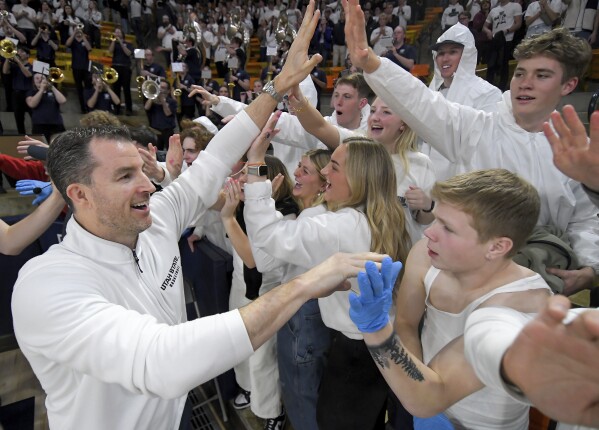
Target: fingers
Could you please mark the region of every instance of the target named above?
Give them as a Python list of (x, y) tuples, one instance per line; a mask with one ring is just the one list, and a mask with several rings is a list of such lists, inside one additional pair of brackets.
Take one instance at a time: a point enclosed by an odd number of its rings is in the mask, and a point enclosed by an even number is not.
[[(365, 265), (365, 270), (368, 277), (370, 281), (370, 284), (372, 288), (372, 297), (376, 298), (381, 296), (383, 292), (384, 286), (383, 278), (382, 277), (377, 266), (372, 262), (368, 261)], [(383, 263), (386, 262), (384, 258)]]
[(156, 147), (151, 143), (148, 144), (148, 149), (149, 153), (153, 156), (155, 156), (157, 152), (157, 147)]
[(385, 287), (392, 289), (403, 266), (403, 265), (400, 261), (395, 262), (389, 257), (385, 257), (382, 262), (381, 267), (381, 272), (383, 280)]
[(374, 296), (373, 287), (371, 283), (371, 277), (364, 271), (360, 271), (357, 276), (358, 283), (360, 291), (360, 301), (366, 302), (371, 301)]

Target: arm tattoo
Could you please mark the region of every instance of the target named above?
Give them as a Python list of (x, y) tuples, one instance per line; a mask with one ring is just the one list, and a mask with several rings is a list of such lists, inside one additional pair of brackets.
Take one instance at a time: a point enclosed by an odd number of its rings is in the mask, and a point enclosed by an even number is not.
[(377, 365), (382, 368), (390, 368), (389, 361), (390, 360), (402, 367), (407, 376), (416, 381), (424, 381), (424, 376), (403, 346), (400, 342), (399, 336), (394, 331), (391, 336), (385, 341), (382, 344), (374, 346), (367, 346), (370, 353)]

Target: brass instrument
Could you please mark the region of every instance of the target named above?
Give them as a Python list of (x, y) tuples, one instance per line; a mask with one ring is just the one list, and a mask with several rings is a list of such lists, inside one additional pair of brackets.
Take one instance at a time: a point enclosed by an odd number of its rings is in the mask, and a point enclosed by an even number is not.
[(5, 10), (1, 10), (3, 11), (0, 11), (0, 19), (7, 19), (9, 15), (9, 12)]
[(143, 99), (142, 86), (146, 79), (142, 76), (137, 76), (136, 79), (138, 94), (138, 96), (140, 100)]
[(229, 24), (227, 28), (226, 33), (229, 40), (236, 36), (237, 33), (242, 32), (242, 26), (241, 22), (240, 13), (238, 9), (234, 9), (231, 14)]
[(143, 83), (141, 87), (141, 89), (143, 96), (147, 98), (147, 99), (154, 100), (158, 97), (160, 92), (160, 88), (157, 82), (151, 79), (146, 79)]
[(182, 90), (177, 87), (180, 85), (180, 77), (178, 73), (174, 74), (176, 75), (175, 81), (173, 85), (174, 89), (172, 92), (172, 96), (176, 99), (177, 103), (177, 113), (181, 113), (182, 109), (181, 101), (182, 91)]
[(119, 76), (117, 71), (113, 68), (105, 68), (102, 74), (101, 79), (107, 84), (113, 84), (118, 80)]
[(48, 28), (47, 24), (40, 24), (39, 28), (41, 31), (45, 31), (49, 29)]
[(16, 47), (16, 46), (11, 40), (7, 39), (3, 39), (0, 43), (0, 56), (1, 56), (7, 59), (11, 59), (15, 57), (17, 52)]
[(111, 34), (109, 38), (111, 42), (116, 41), (117, 39), (117, 37), (113, 34)]
[(233, 99), (233, 96), (235, 83), (231, 81), (230, 80), (227, 84), (229, 92), (229, 98)]
[(78, 31), (83, 32), (84, 28), (84, 24), (77, 24), (76, 27), (76, 31)]
[(63, 72), (60, 68), (56, 67), (51, 67), (49, 70), (49, 76), (48, 74), (49, 81), (53, 84), (57, 84), (61, 83), (64, 79), (65, 77)]

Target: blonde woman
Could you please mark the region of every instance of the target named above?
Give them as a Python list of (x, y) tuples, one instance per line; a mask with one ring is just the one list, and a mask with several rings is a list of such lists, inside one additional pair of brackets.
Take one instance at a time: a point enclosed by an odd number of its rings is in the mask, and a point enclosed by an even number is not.
[[(245, 190), (245, 219), (249, 238), (253, 248), (295, 265), (297, 272), (306, 271), (336, 252), (374, 251), (388, 254), (395, 260), (404, 260), (411, 245), (406, 229), (405, 216), (396, 195), (396, 178), (392, 159), (382, 146), (371, 139), (360, 137), (345, 140), (333, 153), (330, 161), (321, 171), (326, 179), (323, 197), (329, 207), (321, 206), (301, 213), (297, 220), (287, 221), (278, 216), (271, 195), (271, 185), (265, 176), (249, 175)], [(349, 317), (348, 292), (317, 300), (324, 324), (332, 330), (331, 343), (319, 388), (316, 409), (316, 428), (384, 428), (384, 416), (387, 394), (387, 388), (362, 341), (362, 336)], [(248, 165), (264, 164), (264, 155), (270, 139), (265, 139), (264, 145), (254, 147), (248, 153)], [(292, 420), (293, 427), (297, 430), (310, 428), (296, 422)], [(298, 339), (299, 344), (306, 339)]]
[[(431, 212), (434, 204), (428, 193), (435, 182), (435, 177), (432, 165), (428, 157), (417, 150), (417, 137), (407, 124), (386, 105), (380, 98), (376, 98), (371, 107), (367, 123), (366, 135), (383, 145), (391, 155), (397, 179), (397, 187), (396, 194), (399, 198), (408, 216), (408, 226), (411, 238), (414, 242), (422, 237), (422, 225), (430, 224), (434, 218)], [(351, 131), (328, 123), (316, 109), (306, 102), (300, 90), (296, 88), (290, 99), (290, 103), (302, 125), (308, 132), (316, 137), (331, 149), (336, 148), (343, 139), (361, 134), (355, 130)]]

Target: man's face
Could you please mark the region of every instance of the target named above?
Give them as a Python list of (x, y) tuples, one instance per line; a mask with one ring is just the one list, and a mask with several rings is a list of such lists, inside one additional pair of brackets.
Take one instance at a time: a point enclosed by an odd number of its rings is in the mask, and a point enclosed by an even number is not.
[(393, 36), (395, 42), (403, 44), (403, 43), (405, 39), (405, 33), (403, 28), (401, 27), (397, 27), (394, 29)]
[(1, 1), (0, 2), (0, 10), (7, 10), (6, 6), (6, 2), (3, 0)]
[(514, 117), (519, 125), (524, 126), (528, 124), (541, 123), (548, 120), (551, 113), (558, 105), (562, 97), (573, 91), (578, 83), (578, 78), (572, 78), (563, 83), (563, 68), (556, 59), (538, 55), (529, 59), (524, 59), (519, 61), (510, 84), (511, 96)]
[(338, 84), (335, 89), (332, 96), (331, 101), (332, 106), (336, 113), (337, 121), (339, 125), (346, 128), (350, 126), (360, 117), (361, 109), (368, 102), (360, 98), (357, 89), (348, 84)]
[(183, 156), (185, 162), (189, 167), (198, 156), (200, 151), (196, 147), (196, 143), (193, 137), (187, 137), (182, 141)]
[(423, 232), (428, 241), (428, 254), (434, 267), (439, 269), (461, 274), (476, 270), (485, 263), (485, 255), (489, 246), (488, 242), (480, 243), (478, 234), (472, 226), (472, 217), (453, 205), (438, 201), (434, 208), (435, 218), (434, 223)]
[(167, 83), (164, 81), (162, 81), (159, 86), (160, 88), (160, 93), (164, 95), (168, 95), (169, 91), (169, 87)]
[(168, 16), (163, 16), (162, 19), (163, 26), (165, 27), (169, 25), (170, 21)]
[(151, 50), (150, 49), (146, 49), (144, 53), (146, 63), (148, 64), (152, 64), (153, 62), (153, 54)]
[(457, 69), (463, 52), (463, 46), (456, 44), (447, 44), (439, 46), (435, 60), (435, 61), (440, 71), (441, 75), (444, 79), (453, 77), (453, 76)]
[(107, 240), (134, 247), (139, 234), (151, 226), (152, 220), (150, 213), (150, 194), (156, 190), (142, 170), (143, 162), (134, 144), (130, 142), (121, 142), (113, 140), (99, 139), (93, 139), (90, 145), (91, 154), (97, 164), (91, 173), (91, 185), (79, 185), (85, 192), (85, 199), (76, 206), (75, 217), (80, 216), (85, 228), (95, 235)]

